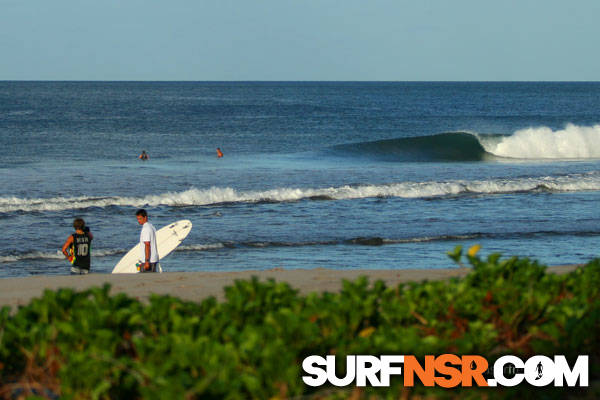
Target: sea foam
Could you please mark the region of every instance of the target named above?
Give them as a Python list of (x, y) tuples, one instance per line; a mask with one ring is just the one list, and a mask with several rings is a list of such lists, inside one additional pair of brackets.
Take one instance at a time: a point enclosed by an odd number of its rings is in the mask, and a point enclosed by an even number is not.
[(516, 131), (513, 135), (501, 138), (500, 141), (492, 140), (479, 136), (480, 142), (486, 151), (496, 156), (521, 159), (577, 159), (600, 158), (600, 125), (596, 125), (587, 127), (568, 124), (564, 129), (555, 131), (547, 127), (541, 127), (529, 128)]
[[(0, 255), (0, 263), (8, 263), (17, 262), (25, 260), (61, 260), (66, 259), (59, 249), (55, 251), (32, 251), (16, 254)], [(116, 255), (127, 252), (123, 249), (93, 249), (93, 257), (103, 257)]]
[(0, 199), (0, 213), (52, 211), (58, 211), (96, 207), (102, 208), (111, 206), (132, 207), (152, 207), (159, 206), (176, 207), (205, 206), (232, 203), (284, 202), (306, 200), (328, 200), (332, 201), (368, 198), (425, 198), (471, 194), (494, 194), (541, 191), (569, 192), (600, 190), (600, 172), (592, 172), (584, 174), (574, 174), (562, 176), (551, 176), (508, 179), (474, 180), (460, 180), (441, 182), (432, 181), (424, 182), (404, 182), (379, 185), (348, 185), (324, 188), (280, 188), (261, 191), (239, 191), (232, 188), (213, 187), (205, 189), (194, 188), (180, 192), (170, 192), (142, 197), (66, 197), (26, 199), (14, 197)]

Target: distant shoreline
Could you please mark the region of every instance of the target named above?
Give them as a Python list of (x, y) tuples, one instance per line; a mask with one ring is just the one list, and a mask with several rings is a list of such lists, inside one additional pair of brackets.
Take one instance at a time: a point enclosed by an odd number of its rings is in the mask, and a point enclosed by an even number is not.
[[(27, 304), (34, 298), (40, 297), (45, 289), (55, 290), (61, 288), (72, 288), (79, 291), (94, 287), (111, 284), (111, 294), (124, 293), (145, 302), (153, 294), (174, 296), (187, 301), (200, 301), (208, 297), (213, 296), (220, 300), (224, 300), (224, 288), (231, 285), (237, 280), (245, 280), (255, 276), (262, 281), (272, 278), (279, 282), (286, 282), (304, 294), (312, 292), (335, 292), (341, 289), (343, 280), (354, 280), (361, 276), (367, 276), (371, 282), (382, 280), (389, 286), (395, 286), (400, 283), (447, 279), (466, 276), (472, 268), (424, 269), (381, 270), (364, 270), (360, 269), (338, 270), (320, 268), (312, 269), (296, 269), (288, 270), (277, 268), (268, 270), (256, 270), (225, 272), (171, 272), (160, 274), (92, 274), (84, 276), (37, 276), (10, 278), (0, 278), (0, 307), (7, 306), (14, 308)], [(549, 267), (550, 272), (562, 274), (575, 270), (579, 265)]]

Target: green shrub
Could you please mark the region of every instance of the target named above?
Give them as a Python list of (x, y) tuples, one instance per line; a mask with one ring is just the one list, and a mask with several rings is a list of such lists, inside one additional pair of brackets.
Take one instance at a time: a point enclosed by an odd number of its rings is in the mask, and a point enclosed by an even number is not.
[[(0, 397), (11, 398), (28, 392), (41, 396), (79, 399), (158, 398), (258, 399), (309, 396), (320, 398), (343, 398), (352, 396), (396, 398), (402, 395), (428, 395), (446, 398), (508, 397), (534, 390), (526, 385), (511, 389), (477, 389), (401, 388), (401, 378), (385, 389), (316, 389), (303, 385), (301, 363), (307, 355), (392, 354), (480, 354), (491, 360), (507, 353), (525, 357), (537, 354), (590, 355), (591, 380), (598, 379), (600, 332), (600, 260), (596, 259), (571, 273), (560, 275), (547, 273), (546, 267), (525, 258), (502, 259), (497, 254), (483, 260), (472, 254), (465, 256), (473, 269), (465, 278), (404, 284), (390, 288), (380, 281), (370, 284), (367, 278), (344, 282), (341, 292), (300, 295), (286, 283), (251, 281), (238, 281), (226, 290), (224, 303), (209, 298), (199, 303), (188, 302), (167, 296), (152, 296), (147, 305), (122, 294), (109, 295), (109, 286), (78, 292), (66, 289), (44, 292), (43, 296), (13, 313), (6, 307), (0, 310)], [(550, 388), (535, 393), (546, 397), (561, 398), (567, 390)], [(450, 256), (461, 263), (462, 249), (457, 248)], [(568, 390), (571, 395), (590, 394), (590, 389)]]

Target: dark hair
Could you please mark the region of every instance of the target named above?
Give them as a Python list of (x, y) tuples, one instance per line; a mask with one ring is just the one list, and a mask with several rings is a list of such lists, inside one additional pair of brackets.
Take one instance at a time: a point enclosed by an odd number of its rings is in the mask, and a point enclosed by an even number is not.
[(138, 211), (137, 209), (136, 216), (140, 216), (147, 217), (148, 215), (145, 209), (139, 209)]
[(83, 219), (81, 218), (75, 218), (73, 222), (73, 226), (75, 230), (83, 230), (85, 226), (85, 223)]

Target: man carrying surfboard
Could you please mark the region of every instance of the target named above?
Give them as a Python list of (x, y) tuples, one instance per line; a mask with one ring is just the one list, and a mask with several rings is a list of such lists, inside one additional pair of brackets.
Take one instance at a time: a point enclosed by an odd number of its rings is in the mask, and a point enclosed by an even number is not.
[(86, 274), (90, 272), (91, 257), (90, 253), (93, 236), (89, 231), (89, 228), (85, 227), (84, 219), (76, 218), (73, 223), (75, 233), (69, 236), (62, 247), (62, 252), (72, 265), (71, 268), (71, 274)]
[(140, 272), (157, 272), (156, 268), (159, 260), (156, 237), (156, 230), (152, 224), (148, 222), (148, 215), (145, 209), (139, 209), (136, 213), (136, 217), (139, 224), (142, 225), (142, 229), (140, 233), (141, 255), (142, 264), (140, 266)]
[[(158, 262), (156, 266), (156, 272), (162, 272), (161, 264), (162, 260), (178, 247), (190, 232), (192, 228), (192, 222), (188, 220), (180, 220), (169, 224), (156, 231), (155, 237)], [(146, 252), (146, 243), (148, 240), (141, 238), (134, 247), (129, 250), (119, 261), (112, 271), (113, 274), (126, 273), (139, 273), (144, 268), (147, 255)], [(138, 220), (140, 224), (148, 221), (142, 212)], [(150, 258), (152, 258), (152, 236), (150, 236)], [(147, 225), (143, 225), (144, 230)]]

